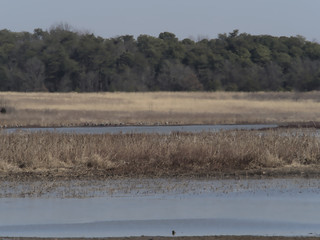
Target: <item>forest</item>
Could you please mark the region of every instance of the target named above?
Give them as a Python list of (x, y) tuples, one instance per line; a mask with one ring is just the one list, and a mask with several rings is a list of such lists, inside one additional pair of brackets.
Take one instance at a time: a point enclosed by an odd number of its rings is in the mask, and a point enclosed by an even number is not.
[(35, 29), (33, 33), (25, 32), (13, 32), (6, 29), (0, 30), (0, 91), (43, 92), (72, 92), (133, 91), (305, 91), (320, 90), (320, 43), (308, 41), (302, 36), (288, 37), (278, 37), (267, 35), (252, 35), (235, 30), (229, 33), (219, 34), (217, 38), (193, 40), (188, 38), (179, 40), (174, 33), (163, 32), (157, 37), (146, 35), (140, 35), (136, 38), (130, 35), (119, 36), (111, 38), (103, 38), (90, 33), (83, 33), (72, 30), (67, 26), (63, 24), (49, 28), (49, 30)]

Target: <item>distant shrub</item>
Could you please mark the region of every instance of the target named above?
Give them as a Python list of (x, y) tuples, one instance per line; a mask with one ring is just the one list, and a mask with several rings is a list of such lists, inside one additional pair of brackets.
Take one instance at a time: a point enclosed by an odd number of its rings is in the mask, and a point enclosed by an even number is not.
[(11, 105), (10, 102), (3, 97), (1, 97), (0, 100), (0, 114), (6, 114), (12, 112), (13, 108), (14, 109)]

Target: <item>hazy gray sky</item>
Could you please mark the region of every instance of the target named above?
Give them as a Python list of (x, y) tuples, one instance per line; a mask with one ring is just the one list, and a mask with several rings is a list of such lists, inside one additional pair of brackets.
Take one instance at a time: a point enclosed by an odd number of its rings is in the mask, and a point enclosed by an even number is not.
[(267, 34), (277, 36), (288, 36), (303, 35), (309, 40), (320, 41), (320, 31), (319, 27), (320, 19), (320, 0), (0, 0), (0, 29), (7, 29), (13, 31), (25, 31), (32, 32), (36, 28), (49, 29), (53, 24), (62, 23), (67, 23), (79, 30), (88, 30), (96, 35), (108, 38), (120, 35), (129, 34), (136, 37), (141, 34), (157, 36), (162, 32), (167, 31), (174, 33), (181, 39), (188, 37), (203, 37), (215, 38), (218, 34), (231, 32), (235, 29), (252, 34)]

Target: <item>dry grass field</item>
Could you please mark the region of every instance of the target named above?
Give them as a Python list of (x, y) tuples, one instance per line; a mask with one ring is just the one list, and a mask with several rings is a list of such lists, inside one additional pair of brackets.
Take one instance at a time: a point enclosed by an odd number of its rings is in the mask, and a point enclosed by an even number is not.
[(214, 176), (221, 173), (227, 173), (242, 172), (247, 174), (251, 172), (268, 172), (281, 169), (298, 171), (300, 175), (308, 167), (318, 172), (320, 165), (320, 138), (302, 133), (296, 134), (295, 130), (279, 130), (267, 130), (262, 133), (258, 131), (223, 131), (215, 133), (174, 133), (166, 135), (156, 134), (105, 134), (97, 135), (83, 134), (37, 133), (26, 133), (0, 134), (0, 175), (5, 178), (15, 173), (48, 175), (67, 176), (71, 178), (76, 178), (89, 176), (93, 177), (178, 177), (182, 176), (199, 177)]
[(0, 92), (0, 108), (5, 105), (6, 113), (0, 114), (0, 125), (9, 127), (22, 126), (59, 126), (114, 125), (123, 124), (127, 125), (184, 124), (229, 124), (252, 123), (283, 123), (320, 121), (320, 92), (297, 93), (293, 92), (262, 92), (254, 93), (232, 92), (158, 92), (136, 93), (32, 93)]

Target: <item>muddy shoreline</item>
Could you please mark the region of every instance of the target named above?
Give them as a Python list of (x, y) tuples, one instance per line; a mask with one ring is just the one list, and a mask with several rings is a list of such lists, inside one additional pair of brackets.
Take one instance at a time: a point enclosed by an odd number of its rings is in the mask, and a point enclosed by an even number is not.
[(137, 179), (142, 178), (172, 178), (203, 179), (221, 180), (226, 179), (265, 179), (288, 178), (320, 178), (320, 166), (300, 166), (298, 167), (268, 168), (264, 169), (250, 170), (226, 171), (220, 172), (207, 172), (194, 174), (190, 172), (183, 174), (165, 174), (161, 175), (145, 174), (139, 175), (127, 173), (123, 173), (121, 174), (111, 170), (100, 170), (94, 169), (85, 171), (82, 169), (73, 169), (61, 171), (56, 170), (54, 171), (40, 171), (33, 172), (29, 171), (23, 172), (0, 172), (0, 181), (12, 181), (16, 182), (33, 181), (53, 181), (57, 180), (61, 181), (82, 180), (97, 180), (120, 179), (126, 179), (133, 178)]
[[(29, 129), (38, 128), (58, 128), (79, 127), (79, 128), (86, 127), (98, 127), (96, 128), (103, 127), (137, 127), (168, 126), (181, 126), (190, 125), (194, 126), (209, 125), (249, 125), (270, 124), (274, 124), (279, 126), (271, 129), (281, 129), (304, 128), (309, 128), (320, 129), (320, 121), (294, 122), (285, 122), (281, 123), (273, 121), (269, 122), (257, 121), (259, 122), (243, 121), (240, 123), (227, 124), (223, 123), (214, 123), (212, 124), (208, 123), (196, 124), (192, 123), (188, 124), (180, 122), (170, 122), (161, 123), (151, 122), (147, 123), (143, 122), (131, 123), (127, 123), (123, 122), (119, 123), (82, 123), (63, 125), (43, 126), (39, 124), (24, 125), (8, 126), (0, 126), (0, 130), (3, 129), (10, 129), (31, 128)], [(261, 131), (270, 129), (268, 128), (262, 128)]]

